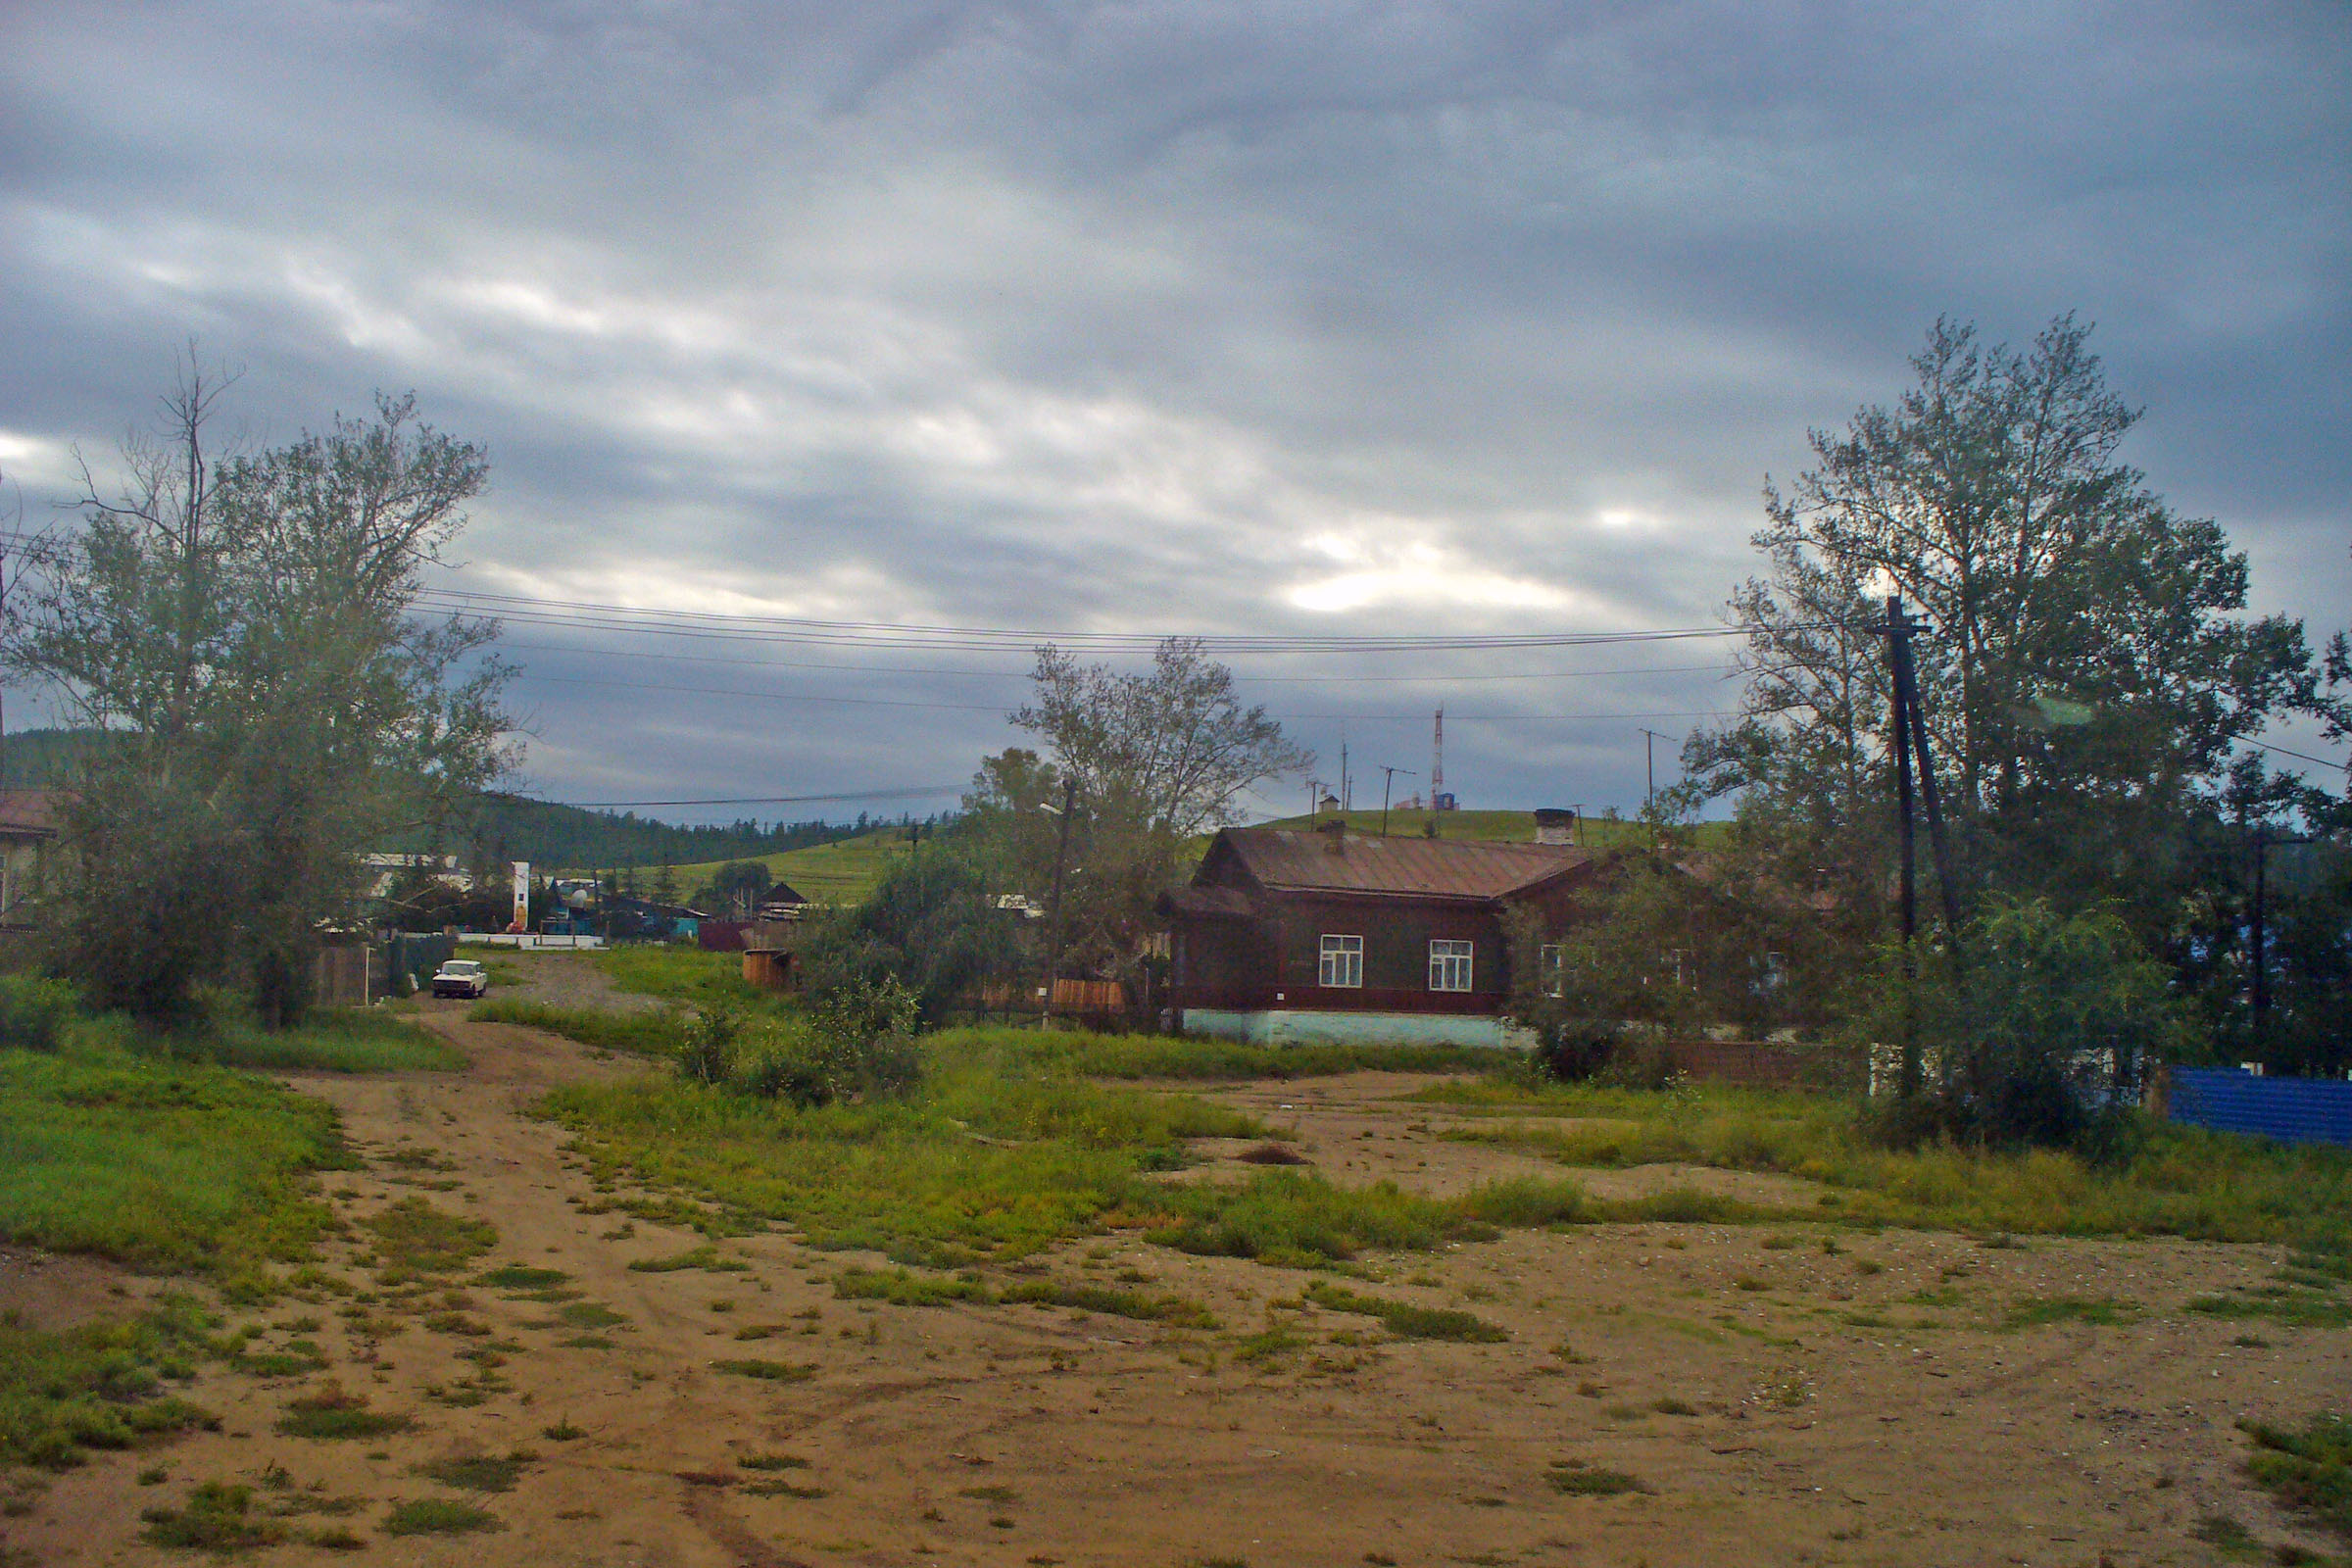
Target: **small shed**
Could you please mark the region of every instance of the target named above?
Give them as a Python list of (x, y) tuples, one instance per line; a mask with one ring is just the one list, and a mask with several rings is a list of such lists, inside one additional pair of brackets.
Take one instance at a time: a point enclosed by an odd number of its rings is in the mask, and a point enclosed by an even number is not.
[(798, 989), (798, 968), (796, 955), (789, 950), (770, 947), (746, 946), (743, 951), (742, 977), (747, 984), (769, 991), (790, 992)]

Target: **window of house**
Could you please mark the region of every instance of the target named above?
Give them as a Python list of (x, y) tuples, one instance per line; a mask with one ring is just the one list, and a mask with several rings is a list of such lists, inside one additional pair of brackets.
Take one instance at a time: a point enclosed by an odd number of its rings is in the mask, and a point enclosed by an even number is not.
[(1540, 966), (1542, 987), (1544, 995), (1554, 998), (1564, 997), (1564, 959), (1562, 944), (1543, 944), (1540, 949)]
[(1465, 940), (1435, 939), (1430, 942), (1429, 984), (1431, 990), (1464, 992), (1472, 990), (1473, 960), (1473, 943)]
[(1363, 938), (1357, 935), (1327, 935), (1321, 936), (1318, 983), (1325, 987), (1359, 988), (1361, 983)]

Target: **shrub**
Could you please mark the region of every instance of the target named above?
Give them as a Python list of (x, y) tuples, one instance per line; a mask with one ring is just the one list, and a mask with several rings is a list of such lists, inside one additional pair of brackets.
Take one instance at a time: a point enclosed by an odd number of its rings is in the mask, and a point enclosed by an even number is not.
[(904, 1097), (921, 1078), (921, 1053), (912, 1036), (917, 1009), (915, 997), (893, 977), (849, 982), (816, 1004), (806, 1038), (773, 1043), (734, 1079), (737, 1087), (761, 1098), (781, 1098), (805, 1109), (858, 1098)]
[(1850, 999), (1849, 1027), (1867, 1042), (1916, 1042), (1921, 1082), (1882, 1117), (1881, 1135), (1904, 1147), (1945, 1136), (1999, 1146), (2062, 1147), (2101, 1155), (2127, 1152), (2132, 1095), (2150, 1060), (2180, 1049), (2188, 1040), (2185, 1018), (2168, 991), (2168, 976), (2118, 915), (2101, 907), (2062, 916), (2046, 902), (1996, 897), (1989, 899), (1959, 935), (1964, 966), (1949, 949), (1915, 952), (1916, 979), (1906, 978), (1901, 951), (1884, 948)]
[(684, 1079), (706, 1085), (717, 1085), (729, 1080), (735, 1064), (738, 1041), (743, 1025), (743, 1015), (731, 1005), (715, 1002), (690, 1014), (683, 1025), (682, 1040), (675, 1061), (676, 1070)]
[(69, 1023), (78, 1012), (78, 993), (69, 982), (30, 975), (0, 975), (0, 1047), (51, 1053), (57, 1049)]

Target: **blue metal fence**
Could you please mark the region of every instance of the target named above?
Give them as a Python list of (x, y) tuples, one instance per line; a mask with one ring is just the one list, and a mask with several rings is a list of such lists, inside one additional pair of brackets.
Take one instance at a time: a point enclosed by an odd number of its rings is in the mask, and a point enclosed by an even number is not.
[(2269, 1078), (2237, 1070), (2178, 1068), (2171, 1070), (2168, 1108), (2173, 1120), (2208, 1129), (2257, 1135), (2293, 1143), (2323, 1143), (2352, 1147), (2352, 1082), (2323, 1079)]

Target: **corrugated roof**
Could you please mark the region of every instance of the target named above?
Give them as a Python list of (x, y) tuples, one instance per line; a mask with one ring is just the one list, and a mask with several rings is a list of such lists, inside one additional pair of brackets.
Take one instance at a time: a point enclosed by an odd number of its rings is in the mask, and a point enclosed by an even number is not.
[(1592, 861), (1593, 854), (1581, 848), (1349, 834), (1340, 839), (1324, 832), (1267, 828), (1227, 829), (1220, 837), (1250, 875), (1264, 886), (1289, 890), (1348, 892), (1386, 896), (1494, 899)]

